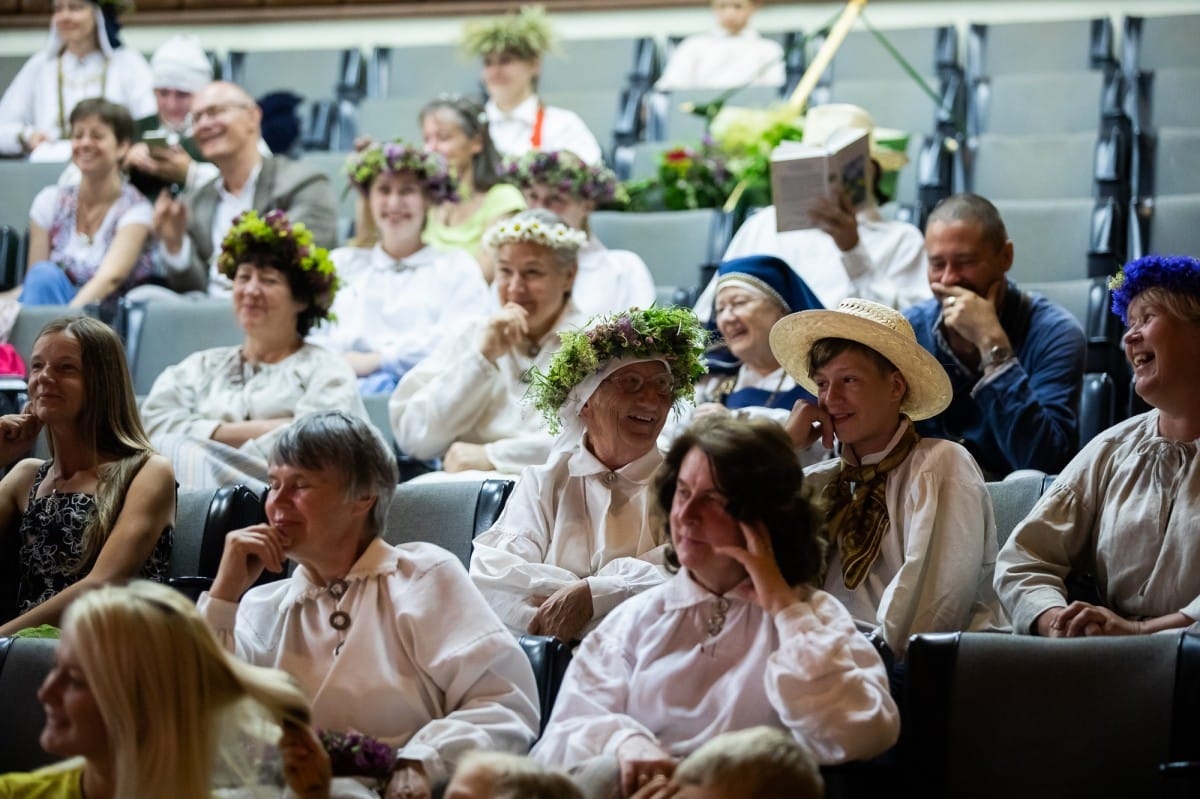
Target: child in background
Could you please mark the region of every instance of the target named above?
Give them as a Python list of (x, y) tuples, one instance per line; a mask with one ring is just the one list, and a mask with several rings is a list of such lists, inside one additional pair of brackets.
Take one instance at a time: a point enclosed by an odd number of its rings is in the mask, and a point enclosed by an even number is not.
[(689, 36), (677, 45), (655, 87), (663, 91), (698, 89), (725, 89), (747, 85), (762, 86), (782, 86), (786, 78), (783, 49), (777, 42), (763, 37), (749, 25), (753, 13), (761, 8), (762, 0), (712, 0), (711, 6), (719, 28), (711, 32)]

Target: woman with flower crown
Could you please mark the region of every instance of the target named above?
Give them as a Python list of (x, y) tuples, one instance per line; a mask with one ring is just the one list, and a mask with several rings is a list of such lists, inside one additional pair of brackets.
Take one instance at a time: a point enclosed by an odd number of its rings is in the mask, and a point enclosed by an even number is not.
[(526, 465), (545, 462), (552, 440), (535, 412), (523, 402), (533, 367), (544, 368), (560, 345), (560, 332), (580, 326), (587, 320), (571, 299), (577, 267), (577, 254), (586, 237), (549, 212), (531, 209), (498, 224), (485, 235), (484, 244), (494, 253), (497, 269), (494, 285), (500, 308), (492, 314), (464, 320), (446, 333), (432, 353), (403, 377), (389, 401), (389, 415), (394, 439), (402, 452), (419, 460), (440, 459), (443, 473), (485, 472), (515, 475)]
[(1094, 437), (1070, 462), (1001, 549), (996, 563), (995, 587), (1017, 633), (1057, 637), (1145, 634), (1188, 627), (1200, 620), (1200, 539), (1197, 535), (1200, 498), (1200, 259), (1187, 256), (1148, 255), (1127, 264), (1111, 281), (1113, 313), (1126, 325), (1122, 343), (1133, 373), (1133, 389), (1151, 408)]
[(233, 283), (232, 305), (245, 337), (240, 346), (212, 348), (195, 353), (159, 374), (140, 410), (152, 442), (175, 463), (177, 480), (182, 488), (211, 488), (236, 483), (264, 486), (267, 476), (266, 456), (272, 442), (294, 418), (314, 410), (340, 408), (367, 419), (354, 371), (340, 355), (303, 341), (313, 326), (328, 318), (339, 280), (327, 250), (314, 245), (311, 232), (301, 223), (291, 224), (283, 212), (276, 210), (261, 218), (254, 210), (238, 215), (223, 242), (217, 266)]
[(650, 480), (663, 459), (655, 444), (672, 406), (691, 400), (695, 383), (704, 371), (702, 358), (707, 335), (690, 310), (676, 307), (629, 310), (593, 319), (586, 330), (562, 333), (563, 345), (545, 371), (534, 372), (534, 400), (552, 430), (561, 431), (547, 462), (525, 468), (496, 525), (475, 539), (470, 575), (497, 613), (514, 632), (550, 635), (569, 642), (578, 640), (623, 600), (661, 583), (664, 578), (662, 545), (651, 522)]
[(490, 136), (487, 116), (479, 103), (469, 98), (455, 95), (442, 95), (426, 104), (419, 115), (425, 149), (444, 157), (457, 181), (457, 197), (449, 198), (430, 208), (422, 241), (437, 249), (458, 249), (472, 255), (478, 263), (489, 285), (494, 277), (494, 264), (482, 241), (484, 233), (496, 223), (527, 207), (519, 188), (502, 181), (501, 158)]
[(125, 0), (54, 0), (49, 40), (45, 49), (32, 55), (5, 91), (0, 103), (0, 155), (15, 156), (28, 154), (36, 161), (67, 161), (71, 154), (69, 117), (76, 104), (85, 98), (102, 97), (127, 108), (135, 120), (154, 116), (157, 112), (150, 67), (142, 53), (121, 45), (119, 14), (133, 4)]
[(556, 214), (572, 227), (588, 235), (587, 242), (579, 253), (579, 268), (573, 292), (577, 305), (587, 314), (611, 313), (633, 307), (648, 308), (656, 301), (655, 283), (650, 271), (639, 255), (627, 250), (610, 250), (589, 230), (588, 217), (596, 208), (617, 202), (623, 190), (613, 171), (603, 166), (590, 166), (571, 151), (534, 151), (506, 163), (504, 169), (506, 176), (520, 187), (530, 208), (543, 208)]
[(492, 138), (497, 149), (505, 156), (518, 156), (530, 151), (547, 150), (569, 150), (590, 164), (599, 164), (604, 156), (595, 136), (577, 114), (570, 110), (544, 104), (536, 93), (542, 55), (555, 47), (555, 38), (541, 6), (525, 5), (517, 12), (489, 19), (472, 21), (465, 27), (462, 48), (468, 55), (482, 58), (482, 79), (488, 98), (485, 108)]
[(357, 376), (362, 394), (391, 393), (402, 375), (427, 355), (447, 326), (460, 319), (485, 314), (491, 305), (488, 289), (473, 258), (461, 250), (437, 251), (421, 243), (429, 207), (454, 198), (456, 183), (441, 157), (398, 142), (377, 143), (351, 156), (347, 168), (349, 179), (368, 203), (371, 224), (357, 234), (357, 246), (341, 247), (330, 253), (341, 284), (331, 310), (334, 321), (309, 336), (308, 341), (342, 354)]

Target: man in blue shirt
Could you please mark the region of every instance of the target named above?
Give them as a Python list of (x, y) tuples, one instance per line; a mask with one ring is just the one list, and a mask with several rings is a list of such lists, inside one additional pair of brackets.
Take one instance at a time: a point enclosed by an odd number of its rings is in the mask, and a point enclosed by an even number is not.
[(916, 426), (922, 435), (957, 440), (972, 453), (989, 479), (998, 479), (1017, 469), (1037, 469), (1055, 475), (1079, 449), (1077, 415), (1085, 363), (1085, 338), (1080, 324), (1069, 312), (1039, 295), (1022, 292), (1005, 276), (1013, 264), (1014, 250), (998, 211), (988, 200), (971, 193), (948, 196), (933, 210), (926, 225), (925, 242), (933, 297), (904, 311), (922, 346), (940, 361), (951, 378), (954, 394), (951, 405), (941, 414)]

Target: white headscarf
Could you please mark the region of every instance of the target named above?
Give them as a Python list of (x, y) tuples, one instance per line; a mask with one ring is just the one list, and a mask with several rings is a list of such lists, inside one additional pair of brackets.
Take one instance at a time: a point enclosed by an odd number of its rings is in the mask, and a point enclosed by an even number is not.
[(558, 416), (562, 429), (554, 444), (553, 450), (558, 451), (576, 446), (582, 442), (583, 435), (586, 431), (586, 424), (581, 415), (582, 409), (604, 380), (626, 366), (640, 363), (657, 362), (662, 363), (669, 371), (670, 367), (666, 360), (660, 357), (629, 356), (608, 359), (598, 371), (586, 377), (572, 389), (558, 411)]

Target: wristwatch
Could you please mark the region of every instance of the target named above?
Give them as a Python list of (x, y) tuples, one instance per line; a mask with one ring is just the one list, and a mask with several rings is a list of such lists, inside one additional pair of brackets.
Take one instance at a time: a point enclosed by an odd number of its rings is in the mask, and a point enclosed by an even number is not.
[(992, 347), (982, 355), (980, 364), (981, 370), (985, 371), (991, 368), (1002, 364), (1014, 358), (1015, 354), (1010, 347), (997, 345)]

